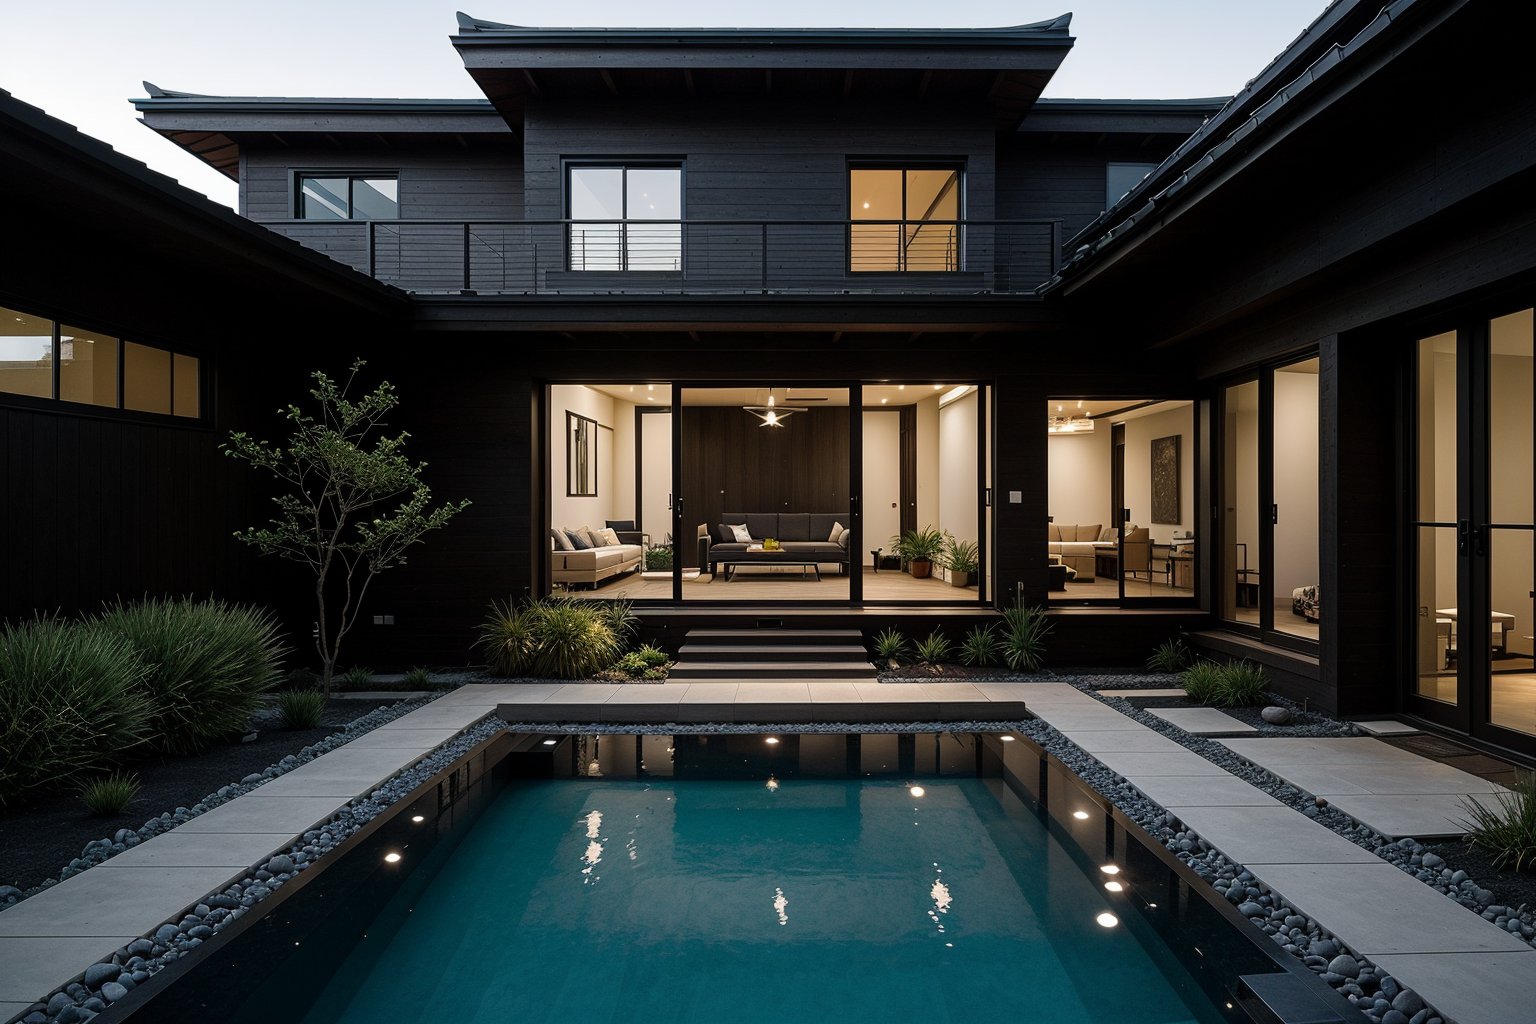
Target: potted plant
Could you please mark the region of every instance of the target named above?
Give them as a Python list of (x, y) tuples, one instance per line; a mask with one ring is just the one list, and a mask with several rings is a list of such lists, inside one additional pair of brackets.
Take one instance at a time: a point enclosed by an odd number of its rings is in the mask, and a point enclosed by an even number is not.
[(979, 568), (979, 547), (975, 542), (957, 540), (954, 535), (946, 531), (944, 535), (944, 550), (942, 556), (942, 566), (949, 571), (951, 584), (956, 587), (968, 587)]
[(665, 573), (670, 574), (673, 568), (674, 551), (671, 543), (652, 545), (646, 549), (644, 555), (644, 571), (650, 573)]
[(892, 539), (893, 548), (909, 568), (910, 574), (916, 579), (929, 578), (934, 562), (942, 555), (945, 546), (944, 535), (931, 525), (918, 529), (914, 529)]

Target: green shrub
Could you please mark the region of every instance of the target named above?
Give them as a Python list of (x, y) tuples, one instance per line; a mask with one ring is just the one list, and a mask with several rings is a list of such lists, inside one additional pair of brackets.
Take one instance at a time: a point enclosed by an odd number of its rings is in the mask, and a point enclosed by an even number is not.
[(1044, 608), (1015, 606), (1005, 610), (1003, 614), (1002, 639), (1002, 659), (1009, 669), (1016, 672), (1037, 672), (1043, 667), (1045, 647), (1044, 640), (1051, 630), (1051, 626), (1045, 615)]
[(935, 630), (924, 639), (917, 642), (915, 646), (916, 661), (920, 664), (934, 666), (939, 665), (947, 661), (951, 653), (951, 642), (940, 630)]
[(502, 676), (518, 677), (532, 673), (536, 647), (534, 625), (538, 615), (539, 603), (519, 607), (509, 600), (505, 604), (493, 603), (489, 617), (480, 627), (476, 647), (483, 651), (492, 672)]
[[(621, 625), (634, 619), (627, 602), (587, 601), (551, 596), (519, 607), (511, 603), (493, 605), (489, 619), (481, 626), (477, 647), (484, 651), (491, 670), (505, 676), (537, 675), (558, 678), (588, 678), (615, 661), (623, 645), (614, 632), (613, 622)], [(623, 606), (619, 611), (608, 607), (610, 603)]]
[(1245, 659), (1223, 666), (1216, 704), (1223, 707), (1233, 707), (1250, 706), (1261, 702), (1269, 685), (1268, 673), (1263, 667)]
[(115, 772), (107, 776), (93, 780), (82, 787), (81, 796), (87, 809), (94, 817), (109, 818), (122, 815), (140, 789), (140, 781), (137, 775), (124, 772)]
[(1178, 673), (1188, 666), (1192, 659), (1192, 653), (1181, 638), (1172, 638), (1157, 646), (1147, 660), (1146, 667), (1149, 671), (1163, 673)]
[(619, 658), (614, 667), (630, 677), (640, 678), (649, 670), (666, 667), (670, 660), (665, 651), (650, 645), (645, 645), (636, 650), (626, 653)]
[(326, 694), (318, 691), (285, 691), (278, 696), (278, 706), (283, 727), (289, 729), (311, 729), (319, 726), (326, 706)]
[(70, 781), (142, 744), (148, 735), (152, 707), (139, 686), (147, 670), (126, 640), (91, 623), (75, 624), (48, 617), (20, 624), (0, 626), (0, 806), (15, 802), (40, 789)]
[(1461, 822), (1467, 831), (1467, 840), (1489, 852), (1493, 864), (1497, 869), (1521, 872), (1536, 872), (1536, 775), (1521, 772), (1513, 789), (1497, 791), (1495, 807), (1488, 807), (1467, 797), (1460, 798), (1470, 818)]
[(652, 546), (645, 551), (645, 570), (652, 572), (671, 571), (674, 566), (674, 552), (670, 544)]
[(960, 661), (966, 666), (989, 667), (998, 664), (1001, 651), (1001, 645), (998, 637), (997, 624), (993, 622), (984, 626), (976, 625), (966, 635), (960, 646)]
[(243, 731), (276, 676), (276, 665), (284, 653), (274, 618), (268, 612), (213, 600), (151, 599), (107, 607), (98, 619), (100, 626), (127, 639), (149, 668), (140, 685), (152, 705), (151, 744), (159, 750), (175, 754), (194, 753), (225, 737)]
[(907, 651), (907, 641), (901, 632), (892, 626), (875, 635), (872, 641), (877, 661), (882, 662), (899, 661)]
[(359, 666), (353, 666), (345, 673), (344, 680), (346, 686), (350, 689), (360, 690), (366, 688), (372, 683), (373, 671), (367, 667)]
[(404, 682), (409, 688), (419, 690), (431, 687), (432, 679), (430, 670), (421, 666), (415, 666), (404, 674)]
[(638, 631), (639, 621), (632, 609), (632, 602), (624, 600), (587, 601), (586, 603), (609, 628), (617, 644), (621, 647), (626, 646)]
[(1181, 681), (1186, 694), (1192, 700), (1202, 704), (1213, 704), (1220, 699), (1224, 676), (1223, 668), (1214, 662), (1201, 660), (1194, 663), (1182, 673)]
[(641, 677), (647, 680), (665, 680), (668, 676), (668, 670), (664, 667), (652, 667), (644, 670)]

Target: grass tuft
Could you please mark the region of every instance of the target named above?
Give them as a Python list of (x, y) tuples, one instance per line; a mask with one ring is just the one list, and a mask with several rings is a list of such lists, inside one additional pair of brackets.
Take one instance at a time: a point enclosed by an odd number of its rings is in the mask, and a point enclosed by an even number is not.
[(1186, 694), (1193, 701), (1203, 704), (1213, 704), (1220, 694), (1222, 683), (1222, 667), (1214, 662), (1204, 660), (1196, 662), (1182, 672), (1182, 684)]
[(1000, 659), (1002, 647), (998, 636), (997, 623), (975, 626), (967, 633), (960, 646), (960, 661), (966, 666), (987, 667), (997, 665)]
[(952, 646), (950, 641), (940, 630), (935, 630), (927, 637), (917, 642), (915, 646), (915, 653), (918, 664), (937, 666), (948, 660), (951, 654)]
[(1149, 671), (1163, 673), (1178, 673), (1188, 667), (1193, 659), (1192, 653), (1181, 638), (1171, 638), (1156, 647), (1147, 660), (1146, 667)]
[(1004, 611), (1002, 635), (1002, 658), (1010, 670), (1017, 672), (1037, 672), (1043, 667), (1045, 648), (1044, 639), (1052, 631), (1043, 608), (1035, 607), (1013, 606)]
[(1536, 873), (1536, 774), (1521, 772), (1512, 790), (1499, 790), (1496, 795), (1496, 806), (1487, 807), (1466, 797), (1462, 797), (1462, 805), (1470, 818), (1462, 822), (1467, 831), (1467, 840), (1490, 853), (1492, 864), (1499, 870)]
[(116, 772), (91, 781), (81, 788), (81, 798), (92, 816), (103, 818), (117, 817), (123, 813), (139, 791), (141, 784), (138, 775), (124, 772)]
[(889, 627), (872, 637), (872, 642), (877, 662), (882, 664), (900, 660), (907, 652), (907, 640), (901, 632), (893, 627)]
[(278, 707), (284, 729), (311, 729), (319, 726), (326, 706), (326, 695), (317, 691), (286, 691), (278, 695)]

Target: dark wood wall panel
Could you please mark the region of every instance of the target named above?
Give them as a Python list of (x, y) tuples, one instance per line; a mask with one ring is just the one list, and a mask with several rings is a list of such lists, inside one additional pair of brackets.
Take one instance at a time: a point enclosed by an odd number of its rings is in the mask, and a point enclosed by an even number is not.
[(1092, 138), (1062, 138), (1050, 143), (1038, 136), (1023, 135), (999, 147), (997, 158), (996, 210), (998, 219), (1059, 219), (1063, 222), (1062, 241), (1068, 240), (1095, 220), (1105, 209), (1107, 164), (1112, 163), (1158, 163), (1171, 147), (1171, 141), (1158, 141), (1144, 146), (1113, 138), (1101, 144)]
[[(725, 512), (787, 512), (846, 513), (849, 508), (849, 415), (846, 407), (807, 410), (788, 417), (781, 428), (762, 427), (756, 418), (737, 407), (685, 407), (681, 414), (683, 474), (680, 489), (683, 499), (685, 536), (693, 536), (699, 524), (718, 525)], [(684, 564), (692, 566), (697, 554), (683, 543)]]

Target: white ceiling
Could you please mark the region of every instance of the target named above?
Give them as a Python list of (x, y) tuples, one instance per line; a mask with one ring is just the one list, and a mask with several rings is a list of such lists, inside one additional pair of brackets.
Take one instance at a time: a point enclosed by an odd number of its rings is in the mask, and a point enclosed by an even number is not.
[[(731, 406), (766, 405), (770, 392), (776, 405), (801, 406), (808, 408), (825, 407), (846, 407), (850, 399), (847, 388), (832, 388), (765, 385), (760, 387), (708, 388), (688, 388), (683, 399), (686, 406)], [(911, 405), (926, 399), (939, 397), (955, 386), (951, 383), (870, 384), (863, 387), (864, 407)], [(669, 405), (672, 401), (672, 385), (665, 383), (593, 384), (588, 387), (620, 400), (641, 404)]]

